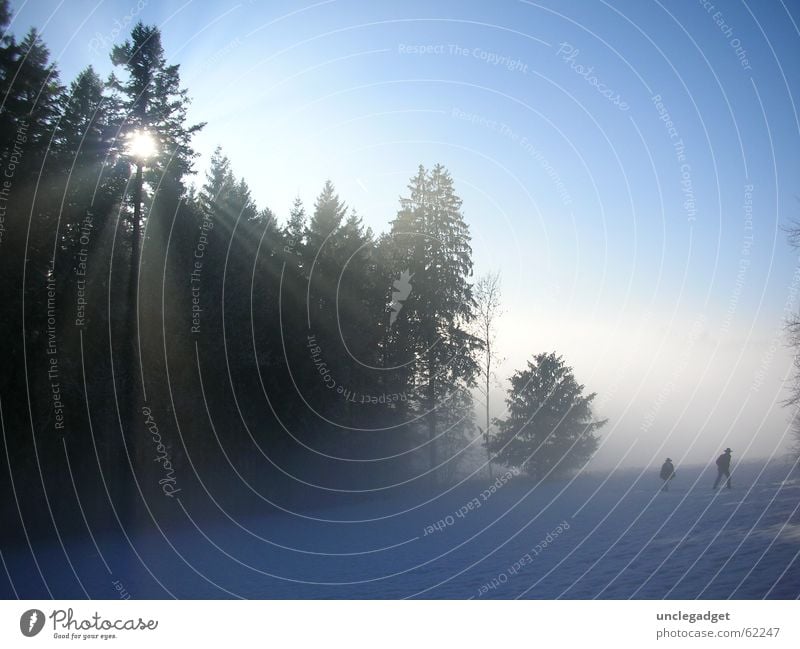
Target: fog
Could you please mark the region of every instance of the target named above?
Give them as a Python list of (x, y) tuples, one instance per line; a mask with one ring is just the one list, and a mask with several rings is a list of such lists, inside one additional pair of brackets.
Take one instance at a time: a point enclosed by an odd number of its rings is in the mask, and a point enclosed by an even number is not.
[[(783, 458), (791, 445), (790, 410), (782, 406), (793, 384), (792, 353), (782, 326), (760, 328), (757, 334), (730, 332), (726, 336), (714, 335), (714, 323), (678, 320), (670, 330), (647, 312), (622, 323), (597, 319), (582, 322), (549, 320), (546, 315), (510, 303), (502, 323), (504, 364), (498, 374), (504, 376), (523, 366), (532, 353), (544, 350), (557, 350), (573, 365), (578, 381), (597, 394), (594, 404), (597, 418), (608, 418), (608, 424), (600, 430), (601, 445), (586, 470), (610, 470), (617, 466), (659, 466), (668, 455), (678, 464), (712, 464), (719, 452), (729, 445), (737, 458)], [(498, 388), (493, 395), (493, 411), (500, 415), (505, 393)]]

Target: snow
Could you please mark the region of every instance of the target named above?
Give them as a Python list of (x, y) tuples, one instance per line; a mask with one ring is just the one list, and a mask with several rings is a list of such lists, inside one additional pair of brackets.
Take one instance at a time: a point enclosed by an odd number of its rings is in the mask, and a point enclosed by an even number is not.
[(797, 598), (800, 594), (800, 482), (788, 463), (752, 461), (734, 466), (733, 489), (711, 490), (716, 473), (714, 467), (679, 467), (668, 492), (659, 492), (658, 467), (620, 471), (613, 474), (582, 474), (573, 479), (539, 484), (525, 478), (513, 478), (486, 496), (490, 481), (470, 481), (432, 498), (421, 493), (416, 500), (386, 498), (294, 513), (272, 511), (246, 517), (229, 512), (195, 521), (180, 502), (175, 502), (174, 523), (168, 528), (126, 537), (120, 531), (95, 534), (92, 538), (65, 540), (66, 555), (57, 542), (34, 544), (36, 563), (27, 547), (2, 554), (8, 577), (0, 577), (0, 592), (6, 598), (117, 598), (121, 588), (133, 598), (516, 598), (573, 599), (596, 598)]

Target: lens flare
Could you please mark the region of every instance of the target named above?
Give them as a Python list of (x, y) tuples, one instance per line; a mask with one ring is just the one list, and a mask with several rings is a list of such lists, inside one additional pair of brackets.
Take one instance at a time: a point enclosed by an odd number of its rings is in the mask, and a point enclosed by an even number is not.
[(157, 144), (155, 139), (147, 130), (136, 130), (129, 135), (127, 149), (129, 155), (137, 160), (146, 160), (156, 154), (157, 150)]

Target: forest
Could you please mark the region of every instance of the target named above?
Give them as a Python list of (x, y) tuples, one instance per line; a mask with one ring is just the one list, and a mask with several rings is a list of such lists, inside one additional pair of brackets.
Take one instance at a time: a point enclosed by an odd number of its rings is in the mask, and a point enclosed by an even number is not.
[(5, 494), (3, 520), (14, 521), (15, 538), (101, 527), (158, 520), (166, 526), (176, 506), (200, 516), (209, 502), (225, 510), (324, 506), (345, 498), (377, 498), (417, 490), (436, 490), (465, 478), (492, 479), (492, 466), (509, 466), (535, 480), (567, 475), (584, 465), (598, 446), (597, 430), (605, 423), (592, 415), (593, 393), (586, 393), (563, 357), (531, 348), (529, 364), (511, 377), (505, 404), (487, 404), (494, 387), (509, 378), (496, 376), (501, 284), (499, 274), (474, 275), (470, 232), (452, 176), (442, 164), (419, 165), (382, 234), (373, 232), (327, 181), (311, 206), (297, 199), (284, 216), (256, 204), (247, 181), (235, 176), (223, 149), (217, 149), (201, 179), (192, 139), (204, 124), (188, 122), (189, 91), (181, 85), (179, 66), (169, 62), (157, 27), (135, 24), (127, 41), (110, 50), (115, 72), (104, 80), (89, 66), (65, 86), (43, 40), (33, 29), (19, 41), (8, 32), (9, 5), (0, 1), (0, 97), (0, 245), (2, 378), (0, 400), (3, 441), (0, 486)]

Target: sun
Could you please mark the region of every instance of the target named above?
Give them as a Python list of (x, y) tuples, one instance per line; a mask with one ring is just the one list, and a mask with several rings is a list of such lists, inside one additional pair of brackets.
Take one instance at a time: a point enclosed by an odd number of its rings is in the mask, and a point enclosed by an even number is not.
[(127, 151), (129, 155), (137, 160), (145, 160), (156, 154), (157, 150), (157, 146), (155, 138), (146, 130), (136, 130), (131, 133), (128, 138)]

